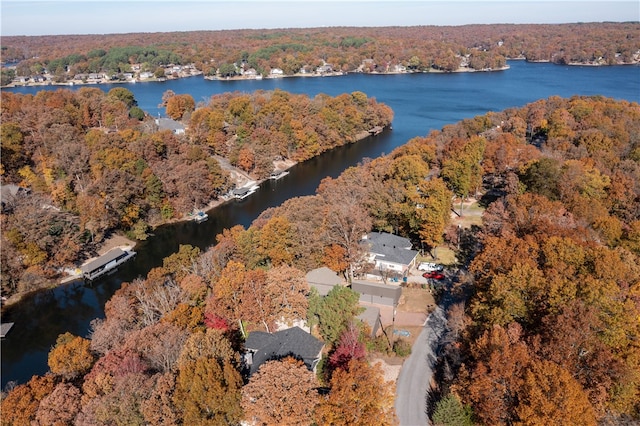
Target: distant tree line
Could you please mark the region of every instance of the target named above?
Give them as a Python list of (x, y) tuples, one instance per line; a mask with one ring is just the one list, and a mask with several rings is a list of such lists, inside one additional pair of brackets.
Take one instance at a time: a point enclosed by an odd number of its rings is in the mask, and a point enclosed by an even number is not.
[(254, 68), (258, 73), (267, 74), (276, 67), (291, 76), (305, 66), (313, 70), (327, 63), (336, 71), (387, 72), (397, 70), (399, 65), (410, 71), (454, 71), (463, 66), (476, 70), (503, 68), (507, 59), (521, 58), (533, 61), (547, 61), (560, 64), (586, 64), (609, 65), (638, 63), (640, 48), (640, 26), (637, 22), (611, 23), (488, 25), (362, 28), (348, 27), (332, 28), (330, 32), (323, 28), (264, 30), (203, 31), (194, 32), (63, 36), (3, 36), (3, 59), (18, 62), (16, 75), (25, 76), (40, 74), (45, 68), (52, 74), (65, 71), (71, 76), (85, 72), (126, 72), (134, 64), (142, 65), (142, 70), (154, 72), (158, 66), (192, 63), (206, 75), (229, 75), (230, 67)]

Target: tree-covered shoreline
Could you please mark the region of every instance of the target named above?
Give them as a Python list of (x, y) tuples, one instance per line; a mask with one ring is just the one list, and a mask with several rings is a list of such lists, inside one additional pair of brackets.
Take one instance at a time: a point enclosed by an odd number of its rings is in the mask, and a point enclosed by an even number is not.
[[(355, 413), (379, 424), (394, 424), (390, 387), (368, 361), (375, 346), (351, 320), (358, 311), (352, 289), (337, 287), (323, 299), (312, 292), (303, 273), (323, 264), (344, 275), (364, 273), (368, 267), (360, 237), (369, 230), (391, 230), (432, 247), (446, 244), (456, 251), (460, 270), (449, 289), (461, 300), (448, 311), (449, 326), (443, 343), (437, 387), (431, 393), (434, 420), (458, 419), (466, 424), (550, 423), (605, 424), (637, 420), (640, 416), (639, 338), (640, 292), (640, 189), (640, 105), (601, 97), (576, 96), (568, 99), (553, 97), (523, 106), (468, 119), (410, 141), (387, 155), (346, 170), (338, 179), (326, 178), (313, 196), (294, 198), (263, 213), (247, 230), (240, 226), (224, 231), (206, 252), (185, 245), (142, 279), (123, 285), (106, 305), (106, 317), (93, 323), (91, 338), (62, 334), (49, 356), (51, 372), (14, 388), (3, 400), (3, 421), (14, 422), (49, 419), (54, 414), (68, 423), (99, 423), (116, 419), (152, 423), (163, 417), (177, 424), (223, 421), (234, 424), (245, 418), (282, 420), (283, 410), (268, 410), (273, 400), (287, 400), (286, 413), (297, 423), (332, 424)], [(289, 323), (305, 320), (328, 347), (320, 376), (314, 378), (298, 361), (284, 358), (265, 364), (261, 374), (242, 380), (241, 354), (246, 330), (272, 331), (276, 322)], [(459, 231), (450, 222), (453, 195), (462, 199), (476, 192), (486, 207), (482, 226)], [(265, 386), (276, 386), (269, 396), (259, 391)], [(294, 389), (305, 397), (295, 398), (284, 388)], [(302, 387), (277, 386), (295, 382)]]
[(79, 75), (102, 72), (110, 79), (125, 79), (126, 74), (145, 72), (160, 78), (173, 75), (172, 66), (193, 64), (195, 71), (206, 76), (233, 77), (247, 73), (267, 77), (277, 70), (277, 75), (285, 75), (344, 72), (382, 73), (439, 71), (452, 72), (464, 68), (471, 70), (502, 69), (508, 59), (525, 59), (531, 61), (547, 61), (559, 64), (610, 65), (639, 63), (640, 57), (639, 23), (635, 22), (607, 23), (488, 25), (357, 28), (349, 27), (267, 30), (196, 31), (192, 32), (62, 36), (3, 36), (3, 61), (15, 63), (15, 69), (3, 69), (3, 86), (16, 77), (42, 76), (45, 69), (57, 82), (69, 81)]
[(131, 239), (144, 240), (152, 227), (183, 218), (195, 209), (201, 209), (224, 199), (239, 184), (232, 176), (230, 166), (256, 181), (269, 177), (275, 163), (302, 162), (335, 147), (358, 141), (373, 128), (390, 126), (393, 116), (391, 109), (360, 92), (335, 96), (319, 95), (312, 99), (278, 90), (272, 92), (260, 91), (251, 94), (229, 93), (213, 96), (208, 104), (196, 109), (192, 96), (165, 92), (167, 113), (187, 125), (186, 134), (180, 135), (159, 128), (154, 118), (141, 114), (132, 93), (123, 87), (116, 87), (106, 93), (96, 88), (82, 88), (75, 92), (67, 90), (43, 91), (33, 96), (2, 92), (2, 185), (17, 188), (15, 196), (3, 198), (2, 269), (3, 296), (49, 287), (52, 279), (59, 279), (62, 268), (76, 266), (85, 258), (93, 256), (106, 235), (115, 232), (126, 233)]

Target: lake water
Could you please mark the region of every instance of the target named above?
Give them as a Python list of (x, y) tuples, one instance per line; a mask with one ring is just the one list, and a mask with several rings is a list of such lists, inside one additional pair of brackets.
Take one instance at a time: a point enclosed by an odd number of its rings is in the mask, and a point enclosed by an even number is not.
[[(191, 94), (197, 102), (205, 102), (212, 95), (230, 91), (248, 92), (277, 89), (314, 96), (320, 93), (331, 95), (361, 91), (394, 109), (393, 129), (355, 144), (339, 148), (294, 167), (289, 175), (277, 181), (266, 181), (258, 192), (241, 202), (229, 202), (209, 212), (209, 220), (199, 225), (191, 222), (159, 227), (151, 238), (137, 245), (138, 256), (115, 273), (92, 284), (76, 283), (42, 292), (3, 312), (2, 321), (17, 323), (2, 343), (2, 386), (11, 381), (25, 382), (34, 374), (43, 375), (47, 370), (47, 355), (58, 335), (67, 331), (82, 336), (88, 335), (90, 321), (104, 316), (104, 304), (123, 282), (145, 275), (151, 268), (161, 265), (163, 258), (177, 251), (180, 244), (190, 244), (204, 249), (215, 242), (215, 236), (223, 229), (239, 224), (247, 227), (265, 209), (279, 204), (291, 197), (313, 194), (321, 179), (327, 176), (336, 177), (346, 168), (357, 164), (364, 158), (374, 158), (391, 151), (414, 137), (427, 135), (430, 131), (473, 116), (523, 105), (548, 96), (599, 95), (640, 103), (640, 66), (604, 67), (572, 67), (510, 60), (510, 69), (502, 72), (482, 73), (385, 75), (351, 74), (339, 77), (270, 79), (245, 81), (209, 81), (199, 77), (156, 83), (140, 83), (123, 85), (133, 92), (141, 108), (155, 116), (164, 112), (159, 106), (164, 91), (171, 90), (178, 94)], [(13, 92), (35, 93), (39, 90), (55, 90), (59, 88), (49, 86), (6, 89)], [(108, 92), (114, 85), (99, 85)]]

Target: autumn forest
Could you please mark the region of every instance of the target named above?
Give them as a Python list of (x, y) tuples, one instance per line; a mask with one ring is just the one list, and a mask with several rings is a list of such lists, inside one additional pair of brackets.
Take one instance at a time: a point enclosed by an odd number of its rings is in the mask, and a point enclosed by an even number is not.
[[(2, 425), (168, 425), (279, 424), (392, 425), (398, 422), (394, 408), (395, 386), (372, 361), (373, 356), (406, 356), (410, 348), (389, 345), (359, 319), (358, 294), (347, 286), (336, 286), (324, 297), (306, 281), (306, 272), (325, 265), (348, 282), (370, 268), (361, 236), (371, 231), (394, 232), (430, 252), (444, 246), (456, 253), (446, 290), (435, 291), (437, 302), (446, 308), (447, 325), (428, 398), (430, 420), (437, 425), (613, 425), (640, 422), (640, 104), (597, 96), (542, 99), (521, 107), (469, 118), (408, 141), (390, 153), (349, 168), (336, 178), (324, 178), (314, 195), (294, 198), (263, 212), (250, 227), (226, 228), (206, 251), (185, 244), (145, 276), (124, 284), (105, 305), (105, 318), (93, 320), (88, 337), (61, 333), (48, 355), (49, 373), (2, 391)], [(92, 256), (109, 233), (119, 232), (143, 240), (156, 225), (176, 219), (225, 195), (234, 187), (229, 170), (237, 169), (257, 180), (270, 176), (276, 160), (303, 161), (338, 146), (359, 141), (375, 127), (389, 127), (394, 111), (362, 92), (311, 98), (278, 90), (216, 95), (200, 106), (188, 95), (165, 93), (166, 114), (188, 126), (183, 136), (161, 129), (139, 109), (131, 91), (119, 86), (107, 91), (87, 87), (76, 90), (40, 91), (36, 96), (1, 92), (2, 181), (25, 189), (2, 206), (2, 296), (48, 287), (62, 268)], [(244, 60), (266, 69), (297, 60), (294, 69), (321, 58), (348, 71), (370, 57), (378, 64), (415, 58), (429, 68), (448, 55), (469, 52), (496, 60), (523, 55), (532, 60), (631, 62), (638, 49), (638, 24), (577, 24), (564, 26), (490, 26), (403, 28), (269, 31), (115, 35), (99, 40), (90, 36), (53, 37), (3, 37), (3, 58), (42, 58), (23, 62), (32, 72), (64, 58), (59, 65), (92, 71), (109, 49), (154, 43), (173, 61), (193, 62), (204, 69)], [(303, 322), (324, 347), (316, 374), (300, 359), (288, 356), (270, 360), (250, 375), (245, 358), (247, 332), (268, 332)], [(465, 215), (464, 202), (475, 198), (483, 209), (482, 224), (458, 229), (451, 218)], [(88, 53), (102, 47), (104, 55)]]
[(133, 70), (132, 66), (140, 66), (139, 70), (165, 77), (164, 68), (170, 65), (191, 64), (204, 75), (237, 75), (241, 70), (255, 69), (258, 74), (268, 75), (272, 69), (279, 69), (286, 75), (315, 71), (327, 64), (332, 71), (346, 72), (385, 73), (400, 69), (412, 72), (437, 71), (452, 72), (463, 66), (471, 70), (498, 69), (506, 65), (506, 59), (521, 59), (567, 64), (612, 65), (638, 63), (640, 44), (638, 23), (591, 23), (544, 25), (469, 25), (457, 27), (432, 26), (367, 28), (344, 27), (304, 29), (211, 31), (168, 33), (55, 36), (5, 36), (2, 41), (2, 60), (18, 64), (14, 69), (3, 69), (2, 85), (6, 85), (16, 76), (26, 77), (40, 75), (47, 71), (58, 82), (64, 82), (80, 74), (104, 72), (115, 78)]

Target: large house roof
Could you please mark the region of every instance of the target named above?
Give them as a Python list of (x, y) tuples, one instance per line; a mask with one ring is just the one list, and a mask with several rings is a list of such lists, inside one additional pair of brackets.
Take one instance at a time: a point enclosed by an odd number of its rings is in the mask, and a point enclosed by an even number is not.
[(394, 263), (405, 265), (410, 264), (419, 253), (415, 250), (411, 249), (412, 245), (409, 239), (388, 233), (378, 232), (373, 232), (368, 234), (364, 240), (365, 245), (367, 245), (371, 254), (375, 255), (375, 259), (379, 261)]
[(371, 243), (374, 247), (383, 246), (387, 246), (408, 249), (412, 249), (412, 244), (410, 240), (406, 238), (396, 235), (384, 232), (370, 232), (365, 238), (367, 242)]
[(292, 327), (272, 334), (264, 332), (256, 331), (250, 333), (245, 342), (245, 349), (255, 352), (253, 358), (250, 374), (253, 374), (264, 362), (275, 359), (279, 359), (289, 356), (303, 360), (308, 367), (312, 370), (314, 361), (318, 358), (323, 347), (324, 343), (305, 331), (298, 327)]

